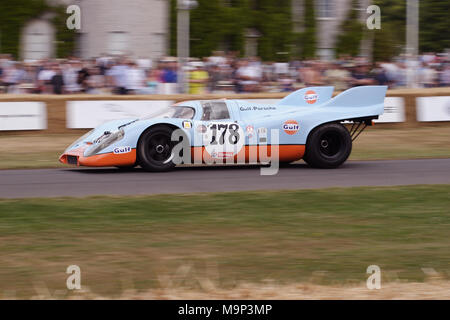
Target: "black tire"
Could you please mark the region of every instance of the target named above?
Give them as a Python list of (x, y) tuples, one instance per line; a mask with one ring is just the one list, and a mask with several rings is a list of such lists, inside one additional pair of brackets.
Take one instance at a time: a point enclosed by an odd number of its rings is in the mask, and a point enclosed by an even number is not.
[(143, 133), (139, 140), (137, 153), (138, 157), (138, 162), (141, 167), (147, 171), (160, 172), (168, 171), (174, 168), (175, 166), (171, 159), (173, 158), (172, 151), (176, 142), (171, 141), (171, 138), (173, 130), (167, 126), (159, 125), (154, 127), (153, 127)]
[(334, 123), (322, 125), (314, 129), (310, 134), (307, 140), (306, 147), (306, 151), (303, 160), (313, 167), (318, 168), (325, 168), (327, 169), (336, 168), (343, 164), (348, 158), (352, 149), (352, 140), (348, 130), (343, 125)]

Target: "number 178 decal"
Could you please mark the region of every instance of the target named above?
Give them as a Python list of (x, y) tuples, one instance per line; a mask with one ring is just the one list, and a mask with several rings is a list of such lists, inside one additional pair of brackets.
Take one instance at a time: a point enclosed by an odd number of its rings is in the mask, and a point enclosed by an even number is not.
[(225, 158), (233, 156), (237, 154), (241, 150), (244, 145), (245, 139), (245, 135), (242, 129), (239, 124), (233, 123), (220, 122), (209, 124), (205, 133), (203, 142), (205, 146), (206, 151), (214, 158)]
[[(212, 132), (212, 136), (210, 144), (214, 145), (218, 144), (223, 145), (227, 143), (234, 145), (238, 143), (241, 137), (239, 130), (239, 125), (234, 123), (232, 124), (224, 124), (211, 124), (210, 128)], [(228, 131), (228, 141), (225, 141), (225, 136)], [(219, 137), (219, 139), (216, 138)]]

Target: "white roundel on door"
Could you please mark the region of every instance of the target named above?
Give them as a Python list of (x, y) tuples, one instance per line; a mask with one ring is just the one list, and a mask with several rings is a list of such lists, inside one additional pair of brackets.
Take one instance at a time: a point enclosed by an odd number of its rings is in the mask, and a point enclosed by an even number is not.
[(215, 122), (213, 123), (209, 123), (206, 127), (206, 131), (203, 135), (203, 144), (208, 154), (215, 159), (224, 159), (232, 157), (239, 153), (243, 147), (245, 142), (245, 135), (243, 129), (239, 124), (232, 122)]

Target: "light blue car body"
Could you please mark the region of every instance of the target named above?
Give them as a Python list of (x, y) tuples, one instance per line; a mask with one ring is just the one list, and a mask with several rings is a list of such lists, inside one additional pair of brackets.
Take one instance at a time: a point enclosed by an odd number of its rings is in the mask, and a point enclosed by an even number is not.
[[(91, 144), (96, 139), (103, 135), (105, 131), (113, 132), (121, 128), (124, 132), (123, 138), (101, 150), (97, 154), (111, 153), (116, 147), (127, 146), (137, 148), (139, 139), (143, 132), (152, 126), (164, 124), (184, 130), (190, 138), (191, 147), (201, 146), (201, 139), (192, 138), (202, 134), (196, 129), (201, 125), (207, 125), (212, 122), (228, 121), (236, 123), (245, 130), (249, 126), (255, 129), (260, 128), (266, 128), (269, 133), (271, 129), (279, 129), (279, 145), (305, 145), (309, 134), (313, 129), (325, 123), (338, 122), (359, 119), (375, 119), (384, 112), (384, 102), (387, 86), (364, 86), (351, 88), (332, 98), (334, 88), (330, 86), (325, 87), (309, 87), (294, 92), (275, 104), (264, 104), (242, 100), (221, 100), (226, 103), (231, 119), (208, 121), (202, 121), (202, 101), (190, 101), (179, 103), (180, 106), (188, 106), (195, 109), (194, 118), (189, 120), (173, 118), (129, 119), (115, 120), (102, 124), (68, 148), (66, 153), (87, 144), (91, 145), (84, 150), (84, 156), (91, 155), (90, 151), (95, 147), (95, 143)], [(287, 134), (282, 125), (287, 121), (297, 121), (299, 130), (294, 134)], [(183, 124), (186, 120), (191, 123), (191, 128), (184, 128)], [(246, 136), (245, 145), (251, 145), (250, 137)], [(271, 145), (271, 135), (267, 134), (267, 144)], [(307, 100), (308, 93), (312, 98)]]

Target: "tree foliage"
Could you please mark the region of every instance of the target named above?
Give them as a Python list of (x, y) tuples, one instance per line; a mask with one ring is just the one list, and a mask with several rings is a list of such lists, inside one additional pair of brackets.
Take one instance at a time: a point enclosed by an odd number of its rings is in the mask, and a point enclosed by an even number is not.
[(293, 50), (294, 40), (291, 1), (289, 0), (261, 0), (256, 2), (256, 10), (250, 10), (250, 13), (253, 17), (253, 21), (252, 26), (261, 33), (258, 43), (258, 55), (264, 60), (276, 60), (280, 61), (288, 59), (291, 55)]
[(66, 23), (68, 15), (66, 13), (66, 7), (62, 6), (58, 6), (51, 9), (51, 10), (55, 15), (52, 20), (52, 22), (56, 29), (56, 44), (57, 42), (56, 51), (56, 57), (60, 58), (64, 58), (74, 54), (75, 48), (75, 37), (76, 31), (68, 29)]
[(20, 42), (22, 31), (26, 24), (33, 19), (39, 18), (44, 13), (49, 12), (54, 15), (52, 22), (56, 28), (57, 52), (57, 57), (64, 57), (73, 52), (75, 32), (67, 29), (66, 24), (66, 15), (64, 7), (50, 7), (45, 0), (14, 0), (14, 1), (0, 0), (0, 36), (1, 45), (0, 52), (12, 54), (16, 59), (19, 56)]
[(363, 24), (359, 21), (358, 12), (356, 9), (358, 4), (358, 0), (352, 0), (351, 5), (348, 16), (344, 19), (340, 26), (340, 32), (337, 37), (336, 44), (336, 55), (347, 54), (353, 56), (359, 55), (360, 48), (360, 44), (363, 37)]
[(1, 43), (1, 52), (12, 54), (14, 57), (18, 57), (21, 32), (26, 23), (30, 20), (40, 15), (48, 9), (48, 6), (44, 0), (18, 0), (10, 1), (2, 0), (0, 3), (0, 21)]
[[(405, 47), (406, 37), (406, 0), (377, 0), (373, 3), (381, 7), (381, 30), (376, 30), (374, 40), (374, 58), (376, 61), (387, 60), (403, 52)], [(449, 17), (450, 7), (450, 2), (439, 0), (419, 0), (419, 48), (420, 52), (432, 51), (437, 52), (441, 52), (450, 47), (450, 21)]]
[(373, 2), (381, 8), (381, 29), (377, 30), (371, 30), (374, 34), (373, 41), (373, 59), (376, 61), (388, 61), (393, 57), (401, 53), (404, 47), (406, 27), (406, 0), (377, 0)]
[[(252, 0), (228, 1), (229, 5), (225, 5), (223, 0), (198, 0), (198, 7), (191, 11), (191, 23), (190, 38), (191, 56), (201, 57), (210, 55), (214, 50), (221, 49), (239, 51), (241, 55), (244, 53), (246, 29), (256, 29), (261, 35), (258, 41), (258, 55), (265, 60), (272, 60), (279, 59), (282, 52), (284, 56), (290, 56), (292, 49), (293, 39), (291, 9), (291, 0)], [(171, 0), (171, 30), (170, 51), (172, 55), (176, 55), (176, 32), (177, 28), (176, 19), (176, 0)]]
[(419, 31), (419, 49), (423, 52), (431, 51), (436, 52), (442, 52), (446, 49), (450, 49), (450, 1), (446, 0), (421, 0), (419, 9), (420, 14)]
[(314, 58), (316, 54), (316, 19), (314, 5), (314, 0), (305, 0), (304, 5), (304, 10), (305, 14), (304, 15), (305, 19), (304, 26), (305, 28), (303, 33), (301, 33), (299, 38), (300, 42), (299, 46), (301, 54), (300, 53), (302, 59)]

